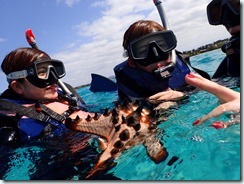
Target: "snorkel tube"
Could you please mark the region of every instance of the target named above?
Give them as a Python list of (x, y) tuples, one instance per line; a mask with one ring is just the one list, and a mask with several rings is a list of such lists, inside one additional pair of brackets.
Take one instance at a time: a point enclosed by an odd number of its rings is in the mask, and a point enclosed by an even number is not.
[[(176, 53), (174, 48), (171, 52), (171, 61), (169, 65), (162, 67), (161, 67), (154, 71), (156, 74), (160, 74), (162, 76), (160, 77), (166, 78), (170, 76), (170, 73), (166, 71), (171, 71), (173, 70), (175, 65), (176, 65)], [(158, 11), (162, 22), (163, 27), (167, 30), (169, 30), (169, 26), (165, 11), (164, 10), (162, 3), (160, 0), (153, 0), (154, 3), (157, 8)]]
[[(170, 29), (169, 26), (166, 16), (166, 14), (163, 7), (162, 2), (159, 0), (153, 0), (154, 3), (157, 8), (158, 11), (162, 22), (162, 25), (166, 28), (164, 29), (168, 30)], [(163, 72), (165, 73), (167, 70), (172, 69), (173, 69), (176, 64), (176, 52), (174, 48), (171, 52), (171, 62), (168, 66), (160, 68), (155, 71), (156, 74), (160, 74), (162, 77)], [(210, 80), (212, 78), (209, 75), (209, 74), (202, 70), (196, 68), (191, 65), (190, 61), (186, 60), (186, 62), (191, 68), (197, 72), (203, 77)]]
[[(26, 39), (29, 44), (32, 48), (39, 49), (36, 43), (35, 37), (31, 29), (27, 29), (25, 33)], [(77, 106), (77, 101), (78, 101), (77, 97), (75, 97), (63, 82), (59, 79), (58, 80), (58, 84), (59, 86), (67, 96), (71, 98), (74, 104), (75, 103)]]
[(27, 29), (25, 34), (26, 38), (27, 41), (32, 48), (39, 49), (36, 43), (35, 37), (31, 29)]

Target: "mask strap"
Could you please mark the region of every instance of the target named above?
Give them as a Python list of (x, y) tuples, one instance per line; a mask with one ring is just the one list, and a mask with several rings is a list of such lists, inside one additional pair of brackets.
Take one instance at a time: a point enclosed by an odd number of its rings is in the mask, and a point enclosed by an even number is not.
[(125, 50), (122, 55), (125, 59), (126, 58), (130, 55), (128, 55), (128, 51), (126, 50)]
[(22, 71), (17, 71), (9, 73), (6, 77), (7, 78), (7, 82), (10, 84), (13, 80), (24, 78), (28, 76), (28, 74), (27, 70), (20, 70)]

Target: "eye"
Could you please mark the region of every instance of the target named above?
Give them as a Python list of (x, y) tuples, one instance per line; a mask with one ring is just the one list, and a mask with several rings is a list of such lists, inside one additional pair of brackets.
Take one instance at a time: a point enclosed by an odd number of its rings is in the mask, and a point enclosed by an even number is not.
[(42, 67), (37, 69), (37, 73), (38, 77), (42, 79), (46, 79), (47, 77), (47, 67)]

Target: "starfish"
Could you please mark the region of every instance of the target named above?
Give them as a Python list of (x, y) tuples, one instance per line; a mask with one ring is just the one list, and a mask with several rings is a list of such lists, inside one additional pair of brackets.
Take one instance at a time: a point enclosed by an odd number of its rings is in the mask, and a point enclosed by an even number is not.
[(159, 123), (157, 119), (157, 113), (147, 102), (143, 100), (144, 101), (137, 101), (131, 102), (125, 101), (116, 104), (115, 108), (111, 110), (107, 110), (102, 114), (97, 114), (96, 112), (92, 118), (89, 114), (86, 119), (81, 119), (79, 116), (74, 119), (68, 118), (65, 123), (68, 128), (73, 130), (97, 135), (101, 137), (100, 142), (100, 148), (103, 149), (100, 156), (98, 161), (93, 167), (88, 174), (86, 178), (89, 178), (97, 172), (105, 169), (112, 164), (114, 159), (118, 158), (123, 152), (125, 150), (129, 148), (138, 144), (142, 144), (145, 146), (147, 153), (152, 160), (156, 163), (162, 162), (166, 159), (168, 155), (167, 151), (157, 137), (158, 132), (157, 125)]

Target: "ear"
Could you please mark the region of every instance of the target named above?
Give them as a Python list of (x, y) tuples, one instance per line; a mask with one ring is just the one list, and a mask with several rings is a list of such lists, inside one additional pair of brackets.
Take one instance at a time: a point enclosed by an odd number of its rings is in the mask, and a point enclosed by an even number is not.
[(22, 93), (23, 95), (23, 86), (20, 82), (13, 80), (15, 81), (12, 81), (10, 85), (13, 90), (17, 93), (21, 95)]

